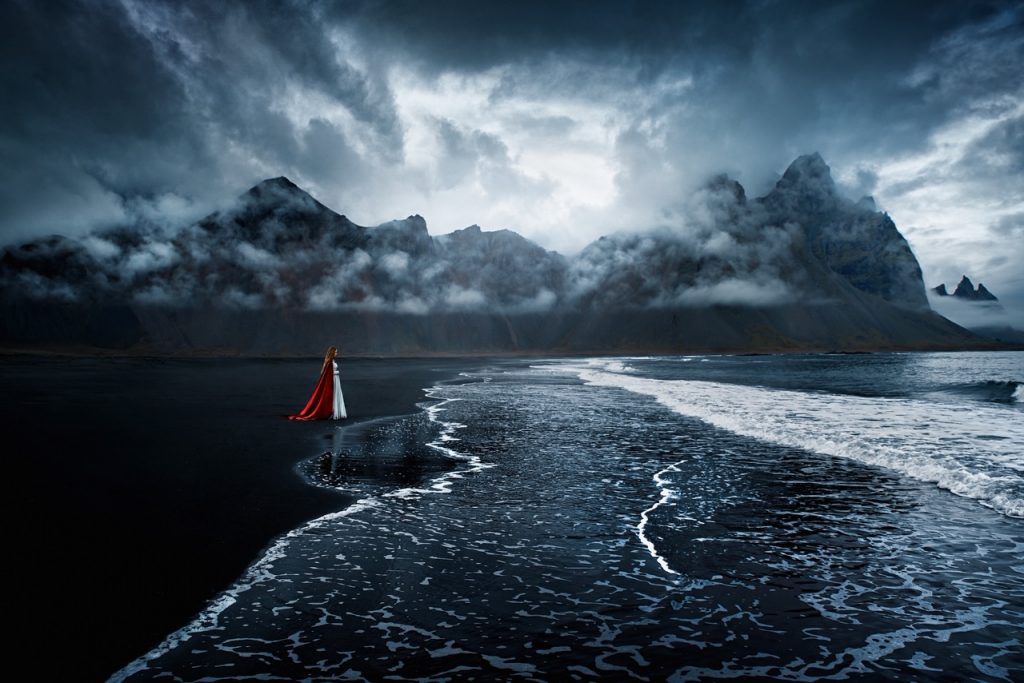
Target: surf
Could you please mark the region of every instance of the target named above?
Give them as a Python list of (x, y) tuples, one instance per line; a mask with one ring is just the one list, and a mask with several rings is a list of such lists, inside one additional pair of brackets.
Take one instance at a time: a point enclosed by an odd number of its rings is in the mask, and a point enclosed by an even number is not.
[(1009, 517), (1024, 518), (1024, 427), (1016, 411), (976, 404), (966, 407), (909, 398), (883, 398), (788, 390), (696, 380), (660, 380), (639, 376), (619, 362), (596, 359), (581, 365), (567, 361), (566, 365), (586, 384), (619, 388), (638, 394), (650, 396), (674, 412), (750, 438), (883, 467), (971, 499)]
[(195, 634), (215, 630), (220, 627), (220, 616), (246, 593), (258, 585), (277, 580), (273, 564), (286, 556), (293, 542), (305, 534), (316, 533), (336, 522), (388, 504), (389, 500), (415, 498), (419, 496), (450, 493), (452, 484), (457, 480), (494, 466), (472, 453), (462, 453), (451, 447), (460, 440), (455, 434), (467, 425), (443, 418), (448, 405), (460, 399), (442, 396), (442, 383), (423, 390), (428, 402), (418, 405), (429, 421), (439, 427), (438, 435), (425, 445), (446, 457), (459, 462), (462, 466), (434, 477), (421, 486), (409, 486), (360, 498), (343, 509), (323, 515), (277, 538), (246, 571), (240, 579), (212, 601), (189, 623), (166, 637), (163, 642), (117, 671), (108, 679), (109, 683), (120, 683), (147, 669), (152, 661), (188, 643)]

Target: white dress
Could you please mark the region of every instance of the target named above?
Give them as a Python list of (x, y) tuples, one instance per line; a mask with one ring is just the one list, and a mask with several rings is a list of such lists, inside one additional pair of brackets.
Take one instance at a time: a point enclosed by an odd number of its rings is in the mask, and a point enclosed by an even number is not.
[(347, 418), (347, 414), (341, 387), (340, 382), (338, 366), (336, 361), (332, 360), (333, 372), (333, 419), (337, 420)]

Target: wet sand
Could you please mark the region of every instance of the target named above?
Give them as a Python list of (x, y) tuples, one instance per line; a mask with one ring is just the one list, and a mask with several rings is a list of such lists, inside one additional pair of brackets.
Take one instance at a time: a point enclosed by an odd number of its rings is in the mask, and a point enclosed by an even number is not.
[[(309, 459), (301, 468), (312, 480), (362, 491), (359, 503), (301, 526), (281, 539), (209, 609), (145, 658), (120, 671), (115, 681), (362, 680), (421, 681), (704, 680), (1008, 680), (1024, 668), (1019, 645), (1024, 586), (1019, 570), (1024, 542), (1019, 521), (927, 482), (847, 456), (757, 438), (692, 417), (654, 398), (617, 385), (637, 382), (620, 360), (487, 369), (431, 392), (441, 400), (424, 412), (345, 431), (330, 457)], [(762, 389), (736, 384), (716, 386), (730, 398), (715, 413), (741, 419), (745, 402), (776, 427), (845, 435), (848, 443), (880, 435), (897, 443), (906, 460), (933, 451), (926, 431), (899, 429), (901, 419), (921, 427), (930, 413), (953, 434), (964, 431), (958, 412), (984, 416), (1006, 435), (1016, 433), (1015, 411), (903, 399), (847, 395)], [(794, 377), (799, 359), (741, 360), (694, 362), (745, 367), (747, 383)], [(841, 361), (856, 380), (893, 375), (891, 364), (856, 358)], [(446, 451), (447, 469), (430, 478), (407, 475), (438, 466), (437, 459), (419, 451)], [(684, 386), (694, 408), (715, 404), (696, 381)], [(854, 433), (858, 413), (876, 417), (885, 411), (889, 427), (869, 422)], [(763, 404), (774, 399), (795, 419), (774, 415)], [(805, 384), (824, 383), (825, 373), (814, 373)], [(893, 379), (876, 389), (909, 384)], [(995, 448), (979, 438), (974, 449)], [(659, 360), (654, 371), (669, 374)]]
[[(354, 496), (308, 484), (296, 465), (330, 449), (337, 422), (289, 422), (284, 416), (301, 408), (317, 377), (319, 360), (216, 360), (45, 358), (24, 356), (0, 358), (8, 475), (6, 484), (14, 546), (9, 555), (14, 576), (8, 596), (9, 613), (20, 634), (13, 646), (23, 660), (45, 663), (47, 676), (65, 680), (102, 680), (182, 625), (241, 574), (273, 538), (308, 520), (348, 505)], [(471, 359), (387, 360), (358, 359), (340, 363), (350, 423), (415, 412), (426, 387), (479, 363)]]

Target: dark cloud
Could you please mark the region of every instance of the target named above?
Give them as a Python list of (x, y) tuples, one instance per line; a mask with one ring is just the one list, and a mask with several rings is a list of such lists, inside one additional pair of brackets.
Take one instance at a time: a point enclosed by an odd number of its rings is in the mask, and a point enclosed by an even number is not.
[[(523, 68), (508, 76), (504, 91), (512, 96), (532, 87), (587, 93), (621, 87), (623, 77), (646, 85), (677, 74), (692, 78), (700, 104), (694, 123), (719, 143), (749, 125), (762, 134), (779, 133), (801, 151), (818, 146), (823, 136), (813, 124), (828, 117), (832, 124), (823, 127), (828, 136), (860, 135), (860, 131), (844, 131), (844, 126), (869, 124), (878, 143), (898, 144), (905, 138), (919, 139), (922, 116), (932, 123), (946, 114), (933, 100), (953, 101), (967, 88), (984, 93), (1003, 87), (1013, 65), (1012, 54), (997, 55), (1002, 66), (983, 68), (983, 57), (1002, 50), (1014, 27), (1005, 17), (1011, 4), (858, 1), (827, 3), (803, 2), (562, 2), (482, 3), (470, 1), (429, 3), (387, 0), (362, 3), (340, 14), (340, 19), (388, 51), (403, 56), (411, 66), (432, 74), (444, 71), (476, 72), (508, 64)], [(943, 40), (952, 41), (960, 48), (925, 66), (920, 61)], [(972, 28), (966, 36), (949, 35), (970, 22), (994, 23), (1002, 28), (993, 36), (983, 28)], [(655, 110), (674, 106), (678, 99), (670, 95), (651, 104)], [(991, 39), (992, 44), (977, 50), (976, 39)], [(796, 153), (790, 153), (776, 164), (786, 164)], [(564, 69), (566, 63), (577, 64), (579, 69)]]
[[(12, 0), (0, 6), (0, 155), (0, 242), (54, 232), (81, 236), (92, 228), (143, 223), (182, 225), (196, 219), (261, 178), (286, 174), (344, 213), (358, 212), (367, 223), (416, 212), (442, 214), (431, 223), (444, 231), (477, 221), (513, 228), (548, 246), (574, 251), (602, 233), (679, 222), (687, 196), (713, 174), (727, 171), (760, 195), (796, 155), (818, 149), (851, 194), (875, 194), (901, 225), (921, 226), (918, 254), (932, 277), (956, 267), (949, 243), (997, 249), (1000, 217), (1019, 213), (1024, 85), (1024, 9), (1012, 0), (946, 3), (869, 0), (838, 2), (431, 2), (371, 0), (337, 3), (307, 1), (188, 3), (134, 0), (85, 0), (42, 3)], [(980, 207), (960, 229), (945, 224), (933, 239), (927, 232), (949, 204), (964, 205), (963, 197), (984, 197), (989, 214)], [(1003, 265), (994, 277), (1010, 283), (1010, 266)]]
[(891, 68), (893, 59), (910, 61), (936, 37), (966, 21), (992, 15), (999, 6), (982, 2), (942, 6), (927, 2), (850, 1), (824, 4), (815, 2), (624, 2), (609, 0), (557, 2), (481, 3), (470, 0), (433, 2), (429, 7), (412, 0), (374, 0), (347, 4), (334, 16), (358, 27), (393, 50), (411, 55), (422, 69), (480, 70), (515, 61), (533, 61), (551, 54), (579, 54), (599, 62), (633, 60), (644, 65), (649, 73), (680, 62), (703, 62), (712, 70), (718, 61), (740, 62), (752, 60), (760, 51), (778, 51), (801, 63), (805, 82), (842, 72), (876, 72)]
[(364, 172), (347, 136), (339, 127), (316, 116), (295, 116), (287, 109), (299, 100), (317, 98), (351, 117), (365, 155), (392, 161), (401, 157), (402, 133), (387, 83), (344, 62), (310, 6), (281, 3), (193, 4), (106, 1), (38, 3), (17, 1), (5, 4), (0, 18), (5, 101), (0, 118), (0, 149), (4, 151), (5, 170), (0, 189), (0, 225), (7, 240), (40, 232), (76, 232), (88, 226), (128, 222), (133, 218), (125, 200), (173, 195), (196, 205), (187, 215), (194, 218), (253, 181), (284, 167), (312, 184), (345, 181)]
[(978, 174), (995, 175), (999, 178), (1018, 179), (1024, 176), (1024, 110), (1017, 115), (1007, 118), (994, 126), (989, 132), (979, 139), (972, 142), (966, 151), (962, 163), (963, 171), (975, 178)]
[(367, 162), (350, 144), (343, 131), (330, 122), (319, 118), (312, 118), (301, 138), (302, 142), (301, 162), (309, 175), (317, 179), (321, 184), (336, 183), (355, 185), (360, 179), (365, 177), (369, 170)]

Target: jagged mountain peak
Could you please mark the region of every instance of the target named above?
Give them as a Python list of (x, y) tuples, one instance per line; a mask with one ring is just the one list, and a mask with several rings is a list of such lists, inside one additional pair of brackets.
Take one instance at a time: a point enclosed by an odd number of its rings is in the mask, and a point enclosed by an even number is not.
[(418, 214), (414, 214), (402, 219), (398, 219), (386, 222), (376, 226), (375, 230), (386, 229), (409, 230), (416, 232), (427, 233), (427, 224), (425, 218)]
[(972, 301), (993, 302), (997, 302), (998, 298), (993, 294), (980, 282), (976, 288), (971, 280), (968, 276), (964, 275), (951, 295), (947, 290), (945, 284), (941, 284), (931, 289), (936, 295), (941, 297), (950, 296)]
[(254, 210), (258, 212), (271, 211), (279, 213), (286, 211), (295, 211), (336, 214), (304, 189), (285, 176), (279, 176), (259, 182), (240, 196), (236, 211), (248, 212)]
[(269, 196), (278, 198), (282, 197), (293, 196), (308, 197), (312, 199), (311, 195), (285, 176), (279, 176), (272, 178), (266, 179), (256, 184), (243, 194), (242, 197), (252, 197), (261, 198)]
[(434, 243), (428, 231), (426, 220), (418, 214), (414, 214), (402, 219), (397, 219), (383, 223), (369, 229), (367, 233), (374, 247), (384, 251), (402, 251), (410, 254), (421, 255), (433, 251)]
[(852, 206), (852, 203), (841, 198), (837, 190), (829, 168), (820, 154), (816, 153), (800, 156), (790, 164), (771, 192), (762, 199), (763, 203), (773, 210), (785, 212), (805, 221), (821, 214), (832, 212), (841, 207)]
[(881, 213), (863, 201), (857, 204), (842, 197), (837, 189), (829, 167), (818, 152), (797, 157), (789, 166), (772, 191), (758, 201), (779, 224), (791, 221), (802, 225), (812, 252), (827, 266), (850, 281), (855, 287), (900, 305), (912, 308), (928, 308), (927, 297), (918, 262), (908, 244), (888, 215)]
[(830, 168), (818, 151), (802, 155), (796, 158), (790, 165), (787, 171), (809, 171), (818, 174), (823, 174), (830, 175)]
[(255, 207), (261, 210), (286, 211), (297, 210), (336, 214), (335, 212), (315, 198), (312, 194), (285, 176), (280, 176), (261, 181), (252, 187), (240, 196), (237, 208), (244, 210)]
[[(968, 275), (963, 275), (960, 281), (952, 294), (953, 297), (974, 301), (998, 301), (998, 298), (994, 295), (980, 282), (976, 288)], [(949, 296), (945, 289), (945, 285), (941, 285), (932, 289), (940, 296)]]
[[(94, 258), (95, 243), (83, 253), (81, 275), (66, 283), (56, 257), (15, 260), (13, 255), (0, 265), (0, 282), (27, 283), (44, 298), (67, 291), (96, 292), (96, 298), (152, 304), (193, 302), (251, 309), (285, 307), (316, 311), (351, 309), (408, 311), (490, 309), (523, 311), (555, 306), (590, 306), (596, 291), (611, 309), (716, 303), (762, 305), (801, 301), (806, 294), (845, 297), (856, 289), (913, 309), (928, 304), (916, 260), (888, 216), (854, 209), (852, 203), (833, 203), (830, 210), (815, 200), (814, 183), (832, 182), (827, 166), (817, 154), (798, 158), (770, 197), (746, 200), (742, 185), (724, 175), (713, 178), (697, 199), (710, 204), (708, 234), (639, 233), (594, 243), (577, 256), (565, 258), (510, 230), (483, 230), (475, 224), (446, 235), (430, 236), (423, 216), (413, 215), (365, 229), (320, 203), (285, 176), (267, 179), (249, 189), (234, 204), (188, 228), (171, 241), (149, 237), (136, 242), (118, 241)], [(735, 239), (715, 239), (722, 232)]]
[(990, 292), (982, 283), (979, 283), (976, 291), (976, 295), (979, 299), (996, 301), (997, 297)]
[(263, 186), (270, 187), (278, 187), (292, 189), (302, 189), (286, 176), (278, 176), (264, 180), (253, 187), (259, 187)]
[(878, 210), (877, 205), (873, 197), (869, 195), (865, 195), (856, 202), (856, 206), (861, 209), (866, 211), (875, 212)]
[(279, 176), (261, 181), (239, 196), (235, 202), (203, 218), (195, 225), (206, 234), (205, 238), (226, 246), (246, 242), (273, 253), (283, 250), (301, 249), (312, 243), (321, 243), (334, 245), (359, 244), (365, 240), (364, 229), (354, 224), (345, 216), (333, 211), (285, 176)]
[(506, 229), (484, 230), (477, 223), (441, 236), (439, 236), (447, 241), (461, 242), (466, 241), (478, 242), (479, 241), (528, 244), (539, 249), (543, 249), (531, 240), (514, 231)]
[(469, 241), (476, 242), (482, 240), (492, 241), (496, 239), (506, 239), (510, 236), (514, 235), (517, 239), (532, 243), (532, 241), (512, 231), (506, 229), (490, 230), (484, 230), (478, 224), (474, 224), (461, 229), (439, 236), (447, 241), (453, 241), (458, 242)]
[(974, 293), (975, 289), (973, 284), (969, 277), (964, 274), (954, 291), (953, 296), (966, 297), (972, 297)]
[[(368, 334), (365, 348), (390, 350), (544, 348), (567, 343), (581, 348), (664, 349), (676, 344), (745, 349), (760, 332), (766, 316), (777, 316), (774, 330), (786, 343), (835, 346), (837, 324), (853, 345), (887, 339), (900, 344), (929, 339), (929, 314), (917, 302), (917, 289), (926, 303), (917, 260), (889, 218), (836, 198), (829, 168), (817, 153), (796, 159), (769, 197), (744, 200), (744, 188), (724, 175), (712, 179), (701, 198), (711, 204), (709, 233), (683, 236), (666, 231), (626, 234), (594, 242), (579, 255), (567, 259), (510, 230), (485, 231), (475, 224), (446, 235), (430, 236), (423, 216), (414, 215), (367, 229), (332, 211), (285, 176), (264, 180), (242, 194), (236, 202), (172, 237), (140, 232), (135, 239), (42, 240), (0, 253), (0, 290), (11, 305), (33, 305), (39, 300), (142, 307), (146, 316), (172, 311), (220, 309), (260, 316), (344, 315), (353, 334)], [(462, 317), (451, 330), (457, 342), (446, 341), (449, 330), (431, 326), (432, 317), (396, 323), (396, 336), (375, 337), (376, 323), (361, 325), (359, 316), (437, 314), (440, 326), (452, 315), (538, 316), (539, 327), (514, 328), (506, 316), (495, 330), (513, 340), (467, 335)], [(182, 328), (180, 343), (222, 347), (263, 335), (241, 333), (229, 324), (211, 336), (208, 317), (196, 317), (197, 327)], [(178, 324), (169, 318), (147, 330), (161, 339), (171, 330)], [(751, 239), (717, 239), (742, 224)], [(691, 310), (710, 317), (711, 326), (688, 323)], [(818, 333), (803, 323), (806, 315), (823, 322)], [(698, 340), (690, 334), (695, 328), (712, 330)], [(959, 340), (957, 327), (937, 331)], [(419, 329), (427, 337), (405, 338)], [(289, 332), (285, 347), (297, 337)]]
[(785, 190), (795, 190), (831, 196), (835, 196), (836, 192), (835, 184), (829, 167), (819, 153), (814, 153), (800, 156), (791, 163), (777, 184), (777, 188)]

